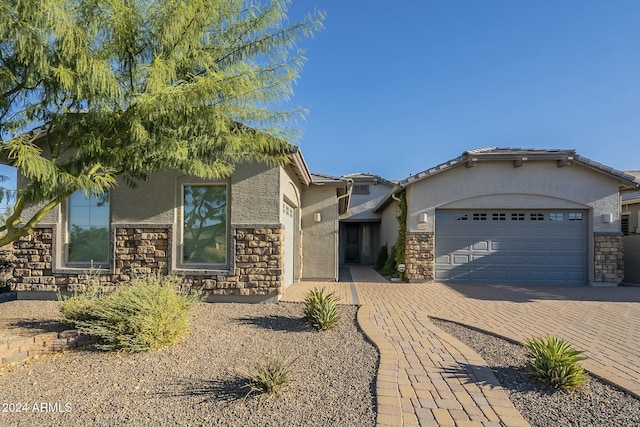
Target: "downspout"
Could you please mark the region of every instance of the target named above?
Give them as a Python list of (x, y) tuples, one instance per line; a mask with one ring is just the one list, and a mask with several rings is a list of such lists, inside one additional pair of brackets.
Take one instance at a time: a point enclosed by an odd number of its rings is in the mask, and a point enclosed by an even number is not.
[[(337, 196), (336, 211), (336, 219), (337, 217), (336, 225), (335, 234), (336, 232), (335, 247), (336, 260), (335, 265), (335, 281), (337, 282), (339, 279), (339, 259), (340, 255), (339, 250), (339, 218), (340, 214), (339, 210), (340, 202), (343, 198), (348, 197), (348, 201), (350, 202), (352, 191), (354, 181), (350, 177), (347, 181), (347, 193), (341, 196)], [(349, 207), (347, 203), (347, 212)]]

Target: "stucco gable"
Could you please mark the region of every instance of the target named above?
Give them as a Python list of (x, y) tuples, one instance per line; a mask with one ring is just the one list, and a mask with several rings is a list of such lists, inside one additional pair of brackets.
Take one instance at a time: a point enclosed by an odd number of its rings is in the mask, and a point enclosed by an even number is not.
[(399, 182), (379, 204), (374, 208), (374, 212), (379, 212), (391, 203), (394, 195), (404, 188), (458, 166), (473, 167), (480, 162), (489, 161), (511, 161), (515, 167), (523, 166), (529, 161), (556, 161), (559, 168), (569, 166), (575, 163), (617, 180), (621, 189), (632, 189), (640, 187), (640, 181), (634, 176), (580, 155), (574, 149), (543, 149), (486, 147), (463, 152), (460, 156), (413, 175)]

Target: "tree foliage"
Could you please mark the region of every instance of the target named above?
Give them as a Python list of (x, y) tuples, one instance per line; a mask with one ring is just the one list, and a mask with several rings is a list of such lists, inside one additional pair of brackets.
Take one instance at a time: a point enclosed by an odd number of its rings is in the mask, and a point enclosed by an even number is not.
[[(154, 172), (166, 168), (212, 180), (230, 175), (238, 162), (255, 161), (276, 164), (286, 162), (291, 149), (287, 141), (295, 137), (296, 121), (304, 111), (286, 106), (304, 60), (295, 43), (321, 29), (323, 13), (310, 14), (292, 25), (287, 18), (288, 0), (11, 0), (0, 1), (0, 133), (3, 137), (1, 160), (18, 168), (30, 182), (17, 198), (14, 213), (1, 228), (7, 232), (0, 246), (26, 234), (49, 211), (79, 188), (90, 194), (99, 194), (115, 185), (118, 177), (130, 185)], [(32, 218), (20, 219), (25, 206), (32, 204), (43, 206)], [(45, 123), (46, 127), (26, 134), (23, 130)]]

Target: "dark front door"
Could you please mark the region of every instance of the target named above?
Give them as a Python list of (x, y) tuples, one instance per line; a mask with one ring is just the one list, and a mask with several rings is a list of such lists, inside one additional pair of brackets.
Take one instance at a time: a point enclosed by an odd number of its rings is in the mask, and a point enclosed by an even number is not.
[(346, 244), (345, 263), (359, 263), (359, 224), (346, 224)]

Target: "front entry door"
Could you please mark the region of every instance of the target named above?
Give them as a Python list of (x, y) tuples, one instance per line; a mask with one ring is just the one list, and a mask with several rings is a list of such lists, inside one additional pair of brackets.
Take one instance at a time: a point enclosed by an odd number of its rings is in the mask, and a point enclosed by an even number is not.
[(359, 224), (346, 224), (346, 244), (345, 263), (360, 263), (359, 254)]

